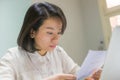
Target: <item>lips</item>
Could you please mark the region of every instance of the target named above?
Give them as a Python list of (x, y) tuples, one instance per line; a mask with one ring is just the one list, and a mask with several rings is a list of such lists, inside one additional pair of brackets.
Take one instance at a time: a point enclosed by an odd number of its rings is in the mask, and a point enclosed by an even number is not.
[(50, 45), (51, 48), (55, 48), (57, 46), (55, 45)]

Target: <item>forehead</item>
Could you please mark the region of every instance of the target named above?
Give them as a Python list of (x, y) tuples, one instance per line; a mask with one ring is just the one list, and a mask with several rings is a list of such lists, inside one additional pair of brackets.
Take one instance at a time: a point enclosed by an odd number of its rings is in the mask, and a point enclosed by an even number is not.
[(62, 21), (58, 18), (49, 18), (44, 21), (42, 26), (41, 27), (41, 28), (52, 29), (58, 29), (56, 30), (61, 29), (62, 29)]

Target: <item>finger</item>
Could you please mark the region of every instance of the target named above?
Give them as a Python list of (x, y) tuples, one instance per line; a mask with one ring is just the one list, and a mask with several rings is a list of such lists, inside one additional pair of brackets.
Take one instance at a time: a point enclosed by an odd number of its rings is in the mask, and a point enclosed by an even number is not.
[(94, 71), (95, 72), (91, 75), (94, 75), (101, 74), (102, 70), (101, 69)]
[(90, 77), (86, 77), (88, 78), (85, 78), (85, 80), (94, 80), (94, 79)]
[(63, 79), (68, 80), (76, 80), (76, 76), (71, 74), (63, 74), (61, 75)]
[(93, 74), (92, 78), (96, 79), (94, 80), (99, 80), (99, 79), (101, 75), (102, 70), (99, 70)]
[(100, 70), (94, 70), (94, 71), (90, 76), (89, 74), (89, 78), (88, 76), (85, 80), (99, 80), (101, 75), (102, 69), (98, 69)]

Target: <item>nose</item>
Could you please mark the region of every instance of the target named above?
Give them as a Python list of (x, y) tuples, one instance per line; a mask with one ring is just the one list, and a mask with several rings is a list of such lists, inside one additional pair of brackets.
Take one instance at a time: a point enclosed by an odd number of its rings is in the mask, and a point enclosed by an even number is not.
[(53, 45), (54, 44), (58, 44), (60, 36), (61, 35), (55, 35), (52, 40)]

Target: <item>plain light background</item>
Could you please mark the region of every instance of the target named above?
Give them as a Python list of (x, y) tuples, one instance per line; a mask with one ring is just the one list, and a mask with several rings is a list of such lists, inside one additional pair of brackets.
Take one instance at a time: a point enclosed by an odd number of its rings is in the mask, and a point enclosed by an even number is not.
[(17, 37), (19, 33), (23, 20), (25, 13), (31, 3), (31, 1), (29, 0), (0, 0), (0, 57), (4, 55), (7, 49), (12, 47), (16, 46), (17, 42), (16, 44), (17, 40)]

